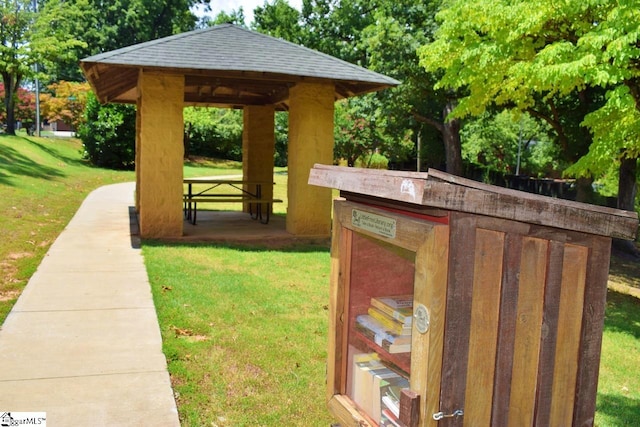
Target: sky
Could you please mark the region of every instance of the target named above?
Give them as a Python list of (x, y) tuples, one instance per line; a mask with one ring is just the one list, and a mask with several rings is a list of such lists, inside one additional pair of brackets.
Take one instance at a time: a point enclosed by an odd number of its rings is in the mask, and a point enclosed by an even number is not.
[[(218, 15), (219, 12), (223, 11), (229, 13), (234, 10), (238, 10), (242, 6), (245, 15), (246, 25), (250, 25), (253, 20), (253, 10), (258, 6), (263, 6), (267, 0), (211, 0), (210, 4), (211, 6), (211, 12), (205, 14), (213, 18)], [(288, 0), (289, 5), (301, 11), (302, 0)], [(270, 4), (274, 0), (268, 0)]]

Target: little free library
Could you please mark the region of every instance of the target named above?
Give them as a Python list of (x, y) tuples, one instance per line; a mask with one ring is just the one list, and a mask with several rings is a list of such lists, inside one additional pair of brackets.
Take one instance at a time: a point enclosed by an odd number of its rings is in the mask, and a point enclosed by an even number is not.
[(612, 238), (634, 239), (639, 223), (634, 213), (494, 187), (432, 170), (425, 173), (382, 171), (315, 165), (310, 172), (309, 185), (339, 189), (341, 198), (334, 201), (333, 211), (327, 401), (329, 409), (340, 426), (582, 426), (593, 425)]

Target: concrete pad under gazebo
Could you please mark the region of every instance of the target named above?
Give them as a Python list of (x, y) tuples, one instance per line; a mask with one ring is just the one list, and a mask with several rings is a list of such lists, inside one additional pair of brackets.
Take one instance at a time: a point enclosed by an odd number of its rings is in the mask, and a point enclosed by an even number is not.
[[(288, 173), (288, 208), (286, 220), (286, 231), (296, 236), (326, 236), (330, 234), (331, 190), (309, 186), (307, 182), (309, 172), (314, 163), (331, 164), (333, 159), (333, 136), (334, 102), (338, 99), (359, 95), (397, 85), (398, 81), (327, 55), (278, 39), (229, 24), (206, 28), (127, 47), (87, 58), (81, 61), (82, 70), (101, 102), (131, 103), (137, 105), (136, 144), (136, 207), (138, 211), (141, 237), (150, 238), (174, 238), (183, 236), (183, 107), (192, 105), (243, 109), (243, 181), (273, 181), (275, 143), (274, 116), (276, 110), (289, 110)], [(273, 188), (262, 188), (263, 197), (271, 197)]]

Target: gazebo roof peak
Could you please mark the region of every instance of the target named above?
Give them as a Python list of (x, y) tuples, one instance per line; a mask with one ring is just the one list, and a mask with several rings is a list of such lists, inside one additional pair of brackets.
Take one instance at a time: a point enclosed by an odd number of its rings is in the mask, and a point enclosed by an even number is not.
[(288, 88), (300, 82), (328, 82), (336, 85), (336, 98), (349, 97), (397, 85), (399, 81), (323, 53), (286, 41), (230, 24), (224, 24), (204, 29), (196, 30), (130, 46), (86, 58), (81, 61), (82, 68), (101, 102), (135, 102), (135, 87), (140, 69), (185, 75), (185, 102), (189, 104), (206, 104), (235, 107), (245, 105), (270, 103), (285, 108), (288, 95)]

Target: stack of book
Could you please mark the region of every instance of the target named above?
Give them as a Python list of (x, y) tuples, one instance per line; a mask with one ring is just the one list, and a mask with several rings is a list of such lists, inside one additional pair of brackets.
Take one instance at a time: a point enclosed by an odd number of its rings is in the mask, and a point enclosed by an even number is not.
[(411, 335), (413, 304), (413, 295), (399, 295), (397, 296), (375, 297), (371, 298), (371, 303), (367, 314), (358, 315), (356, 318), (356, 329), (390, 353), (405, 353), (411, 351)]
[(409, 388), (409, 380), (384, 365), (380, 360), (377, 353), (366, 353), (354, 355), (353, 386), (352, 397), (355, 403), (377, 423), (381, 426), (398, 426), (400, 392), (404, 388)]
[(409, 388), (409, 381), (405, 378), (397, 374), (395, 377), (390, 377), (385, 379), (380, 382), (380, 420), (377, 421), (380, 427), (387, 426), (402, 427), (399, 422), (400, 402), (400, 396), (402, 389)]

